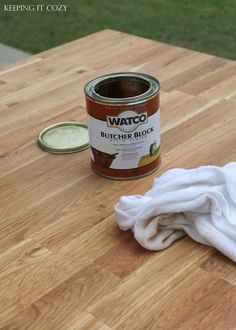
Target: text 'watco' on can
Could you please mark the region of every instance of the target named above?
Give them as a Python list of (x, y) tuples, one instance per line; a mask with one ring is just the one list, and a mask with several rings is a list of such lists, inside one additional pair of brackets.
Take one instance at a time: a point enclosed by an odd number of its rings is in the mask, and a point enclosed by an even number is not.
[(105, 177), (122, 180), (142, 177), (154, 171), (160, 165), (160, 116), (159, 97), (160, 85), (157, 79), (149, 75), (139, 73), (125, 72), (120, 73), (113, 73), (98, 77), (87, 83), (85, 87), (86, 103), (88, 115), (88, 121), (89, 137), (91, 149), (91, 157), (92, 169), (97, 173)]

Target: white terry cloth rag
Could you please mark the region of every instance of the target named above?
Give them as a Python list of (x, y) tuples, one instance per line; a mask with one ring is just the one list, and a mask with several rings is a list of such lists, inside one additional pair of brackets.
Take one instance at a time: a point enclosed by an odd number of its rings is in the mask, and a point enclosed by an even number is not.
[(204, 166), (194, 169), (173, 169), (169, 170), (155, 180), (152, 189), (148, 191), (143, 195), (126, 196), (122, 196), (119, 201), (115, 206), (115, 210), (118, 226), (123, 230), (132, 230), (137, 241), (145, 248), (151, 250), (161, 250), (169, 246), (176, 240), (187, 234), (197, 242), (214, 247), (231, 259), (236, 263), (236, 162), (232, 162), (223, 167), (211, 166)]

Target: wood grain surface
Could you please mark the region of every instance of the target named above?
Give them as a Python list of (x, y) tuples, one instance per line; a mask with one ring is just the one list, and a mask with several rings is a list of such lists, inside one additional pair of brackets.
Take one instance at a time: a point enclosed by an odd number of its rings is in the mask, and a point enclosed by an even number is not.
[[(161, 252), (146, 251), (136, 243), (130, 232), (122, 232), (116, 226), (113, 207), (122, 194), (140, 194), (151, 187), (153, 178), (174, 167), (192, 168), (204, 164), (222, 165), (236, 159), (236, 62), (110, 30), (105, 30), (1, 68), (0, 75), (0, 183), (1, 222), (0, 228), (0, 329), (94, 329), (213, 329), (221, 330), (236, 329), (236, 265), (213, 249), (199, 244), (186, 237), (176, 242), (169, 248)], [(117, 71), (139, 71), (156, 76), (161, 82), (162, 163), (160, 168), (150, 176), (138, 180), (122, 182), (105, 179), (93, 173), (90, 168), (89, 150), (69, 155), (51, 155), (39, 149), (36, 143), (37, 133), (47, 125), (60, 121), (74, 120), (87, 121), (83, 88), (85, 83), (96, 76)]]

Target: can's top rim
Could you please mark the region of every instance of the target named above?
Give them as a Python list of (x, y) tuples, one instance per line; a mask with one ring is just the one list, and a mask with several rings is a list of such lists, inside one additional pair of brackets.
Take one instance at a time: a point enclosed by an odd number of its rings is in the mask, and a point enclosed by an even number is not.
[[(96, 101), (107, 103), (115, 104), (138, 103), (146, 98), (150, 98), (159, 92), (160, 88), (160, 84), (158, 80), (154, 77), (150, 75), (142, 73), (134, 72), (118, 72), (99, 76), (90, 81), (85, 85), (84, 90), (86, 96)], [(139, 79), (148, 83), (149, 85), (148, 90), (141, 94), (132, 97), (116, 98), (106, 97), (101, 95), (96, 92), (95, 88), (99, 83), (118, 79), (123, 77), (127, 79), (132, 78)]]

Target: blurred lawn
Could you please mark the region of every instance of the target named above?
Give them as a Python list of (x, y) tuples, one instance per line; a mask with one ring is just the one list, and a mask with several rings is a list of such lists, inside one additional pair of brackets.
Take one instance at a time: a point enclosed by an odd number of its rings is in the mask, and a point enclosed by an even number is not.
[[(54, 0), (45, 1), (19, 0), (1, 0), (0, 21), (0, 42), (4, 43), (31, 53), (36, 53), (81, 37), (105, 28), (111, 28), (180, 46), (217, 55), (228, 58), (236, 59), (236, 0), (201, 0), (197, 1), (191, 0), (79, 0), (62, 1)], [(53, 13), (45, 12), (3, 12), (1, 4), (17, 4), (68, 4), (67, 11)]]

